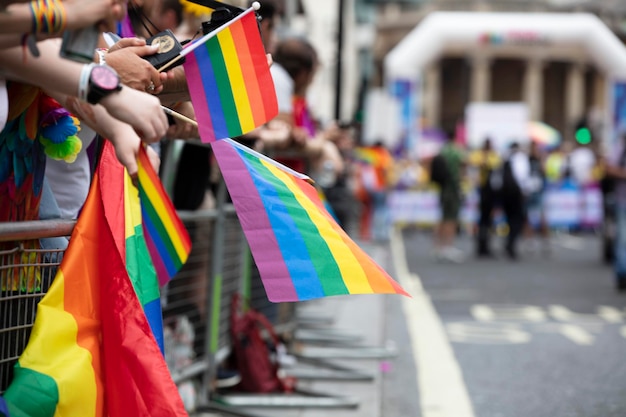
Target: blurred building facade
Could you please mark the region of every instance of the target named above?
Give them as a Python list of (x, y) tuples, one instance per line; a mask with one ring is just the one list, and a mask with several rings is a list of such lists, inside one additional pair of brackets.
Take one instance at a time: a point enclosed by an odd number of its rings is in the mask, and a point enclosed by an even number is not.
[[(476, 48), (458, 47), (447, 45), (441, 56), (429, 64), (424, 71), (422, 81), (423, 95), (422, 114), (425, 125), (451, 130), (463, 119), (466, 104), (477, 101), (508, 102), (526, 102), (532, 119), (543, 121), (559, 129), (566, 138), (571, 136), (576, 124), (584, 119), (600, 132), (606, 105), (607, 83), (605, 75), (594, 64), (588, 51), (579, 46), (545, 43), (531, 32), (507, 33), (511, 39), (504, 43), (486, 33), (484, 38)], [(387, 54), (428, 15), (436, 11), (517, 12), (593, 13), (601, 19), (622, 42), (626, 37), (626, 0), (441, 0), (402, 2), (368, 0), (364, 4), (375, 5), (376, 36), (372, 49), (374, 67), (371, 80), (373, 86), (382, 86), (385, 78), (383, 62)]]

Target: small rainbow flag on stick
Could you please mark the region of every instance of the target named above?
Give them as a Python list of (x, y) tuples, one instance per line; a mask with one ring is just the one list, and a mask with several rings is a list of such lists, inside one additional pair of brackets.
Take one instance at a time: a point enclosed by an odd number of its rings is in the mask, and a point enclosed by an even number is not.
[(251, 7), (219, 28), (201, 38), (184, 49), (180, 56), (186, 56), (184, 67), (191, 98), (202, 142), (210, 142), (225, 138), (238, 136), (247, 133), (269, 121), (278, 114), (278, 108), (275, 90), (253, 7)]
[(212, 144), (213, 149), (259, 271), (269, 300), (275, 302), (293, 302), (334, 295), (351, 294), (390, 293), (408, 295), (393, 279), (350, 239), (324, 208), (315, 188), (308, 182), (308, 178), (230, 139), (225, 139)]
[(184, 225), (178, 216), (172, 203), (164, 189), (160, 180), (151, 165), (146, 152), (142, 146), (138, 158), (138, 186), (141, 205), (141, 217), (146, 244), (161, 286), (165, 285), (178, 271), (187, 260), (191, 249), (190, 238)]

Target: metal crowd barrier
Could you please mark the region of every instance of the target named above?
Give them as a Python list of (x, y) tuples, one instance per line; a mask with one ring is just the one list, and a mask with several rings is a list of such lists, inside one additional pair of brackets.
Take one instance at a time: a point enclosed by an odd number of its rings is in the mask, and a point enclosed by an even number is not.
[(12, 377), (14, 365), (27, 344), (34, 321), (37, 305), (50, 286), (62, 259), (64, 250), (48, 250), (40, 249), (39, 238), (69, 236), (76, 222), (68, 221), (47, 220), (26, 222), (0, 223), (0, 395), (5, 391)]

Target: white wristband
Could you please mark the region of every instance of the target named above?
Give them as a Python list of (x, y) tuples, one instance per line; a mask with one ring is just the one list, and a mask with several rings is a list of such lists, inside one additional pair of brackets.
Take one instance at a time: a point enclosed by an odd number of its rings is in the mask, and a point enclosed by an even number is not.
[(86, 102), (89, 88), (89, 81), (91, 72), (93, 68), (96, 64), (92, 63), (83, 66), (80, 77), (79, 81), (78, 90), (78, 96), (79, 100)]

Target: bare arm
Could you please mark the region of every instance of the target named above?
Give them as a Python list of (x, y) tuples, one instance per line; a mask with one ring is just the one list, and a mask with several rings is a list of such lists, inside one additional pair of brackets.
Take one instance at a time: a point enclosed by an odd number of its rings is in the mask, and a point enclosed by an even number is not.
[[(59, 40), (53, 39), (41, 43), (41, 56), (23, 61), (21, 47), (11, 48), (0, 52), (1, 61), (0, 66), (5, 69), (7, 78), (21, 81), (36, 85), (46, 90), (53, 91), (70, 96), (78, 96), (78, 84), (84, 65), (60, 58), (58, 55), (60, 44)], [(159, 140), (164, 136), (167, 129), (167, 119), (160, 107), (160, 103), (157, 98), (145, 93), (125, 87), (121, 91), (110, 94), (101, 100), (100, 104), (105, 107), (112, 116), (131, 125), (147, 143)]]

